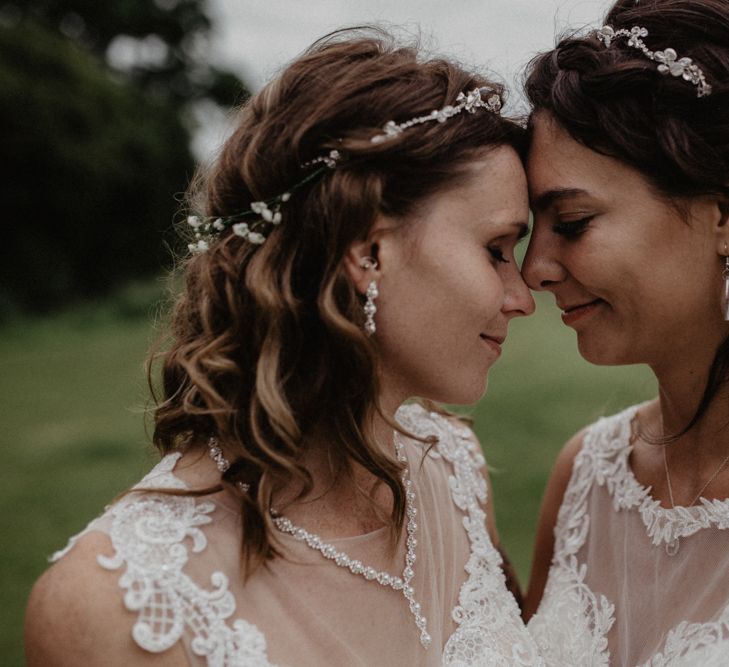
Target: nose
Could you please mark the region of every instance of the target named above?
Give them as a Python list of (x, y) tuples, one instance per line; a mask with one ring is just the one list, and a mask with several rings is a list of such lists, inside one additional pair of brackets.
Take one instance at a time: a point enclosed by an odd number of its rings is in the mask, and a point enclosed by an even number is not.
[(550, 241), (547, 234), (542, 232), (535, 223), (522, 266), (522, 274), (526, 283), (532, 290), (539, 291), (548, 290), (565, 279), (566, 272), (562, 264), (557, 260), (554, 246)]
[(532, 314), (535, 310), (535, 302), (528, 287), (517, 268), (515, 267), (505, 286), (505, 291), (503, 311), (509, 317), (527, 316)]

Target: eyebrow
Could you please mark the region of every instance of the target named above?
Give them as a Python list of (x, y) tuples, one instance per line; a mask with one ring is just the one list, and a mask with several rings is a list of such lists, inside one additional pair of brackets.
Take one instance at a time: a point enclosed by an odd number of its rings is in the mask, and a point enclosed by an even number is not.
[(532, 209), (541, 211), (548, 208), (557, 201), (571, 197), (590, 194), (587, 190), (576, 188), (556, 188), (548, 191), (531, 200), (531, 205)]

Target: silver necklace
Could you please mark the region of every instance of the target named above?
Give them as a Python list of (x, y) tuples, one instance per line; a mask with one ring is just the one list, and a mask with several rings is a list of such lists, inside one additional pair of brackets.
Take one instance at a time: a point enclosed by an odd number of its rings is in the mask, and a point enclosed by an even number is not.
[[(272, 508), (270, 509), (274, 525), (282, 532), (289, 534), (312, 549), (320, 552), (322, 556), (335, 564), (368, 581), (373, 581), (380, 585), (401, 592), (406, 600), (419, 632), (421, 645), (427, 650), (433, 641), (427, 630), (427, 620), (421, 613), (421, 605), (416, 600), (411, 582), (415, 574), (414, 568), (416, 557), (417, 509), (414, 505), (416, 497), (402, 445), (396, 432), (394, 439), (397, 460), (405, 464), (401, 477), (405, 490), (407, 523), (406, 528), (407, 533), (405, 563), (401, 577), (367, 566), (360, 561), (349, 557), (345, 552), (337, 550), (333, 545), (326, 542), (319, 536), (293, 524), (289, 519), (279, 514)], [(213, 437), (209, 439), (208, 452), (222, 474), (230, 465)], [(248, 485), (238, 484), (244, 492), (248, 490)]]
[[(716, 477), (729, 461), (729, 454), (727, 456), (713, 474), (703, 486), (693, 500), (687, 507), (693, 506), (699, 499), (705, 490)], [(669, 493), (669, 499), (671, 504), (671, 508), (675, 509), (674, 499), (671, 481), (666, 454), (666, 444), (662, 448), (665, 474)], [(671, 556), (675, 555), (679, 549), (679, 539), (676, 535), (671, 541), (666, 543), (665, 548), (667, 554)]]

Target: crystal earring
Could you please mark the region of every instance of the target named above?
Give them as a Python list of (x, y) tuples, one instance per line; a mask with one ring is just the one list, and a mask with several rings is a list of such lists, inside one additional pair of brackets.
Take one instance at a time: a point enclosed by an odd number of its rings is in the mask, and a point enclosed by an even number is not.
[[(376, 281), (372, 280), (369, 284), (366, 291), (366, 301), (363, 308), (366, 319), (364, 326), (364, 330), (369, 337), (376, 332), (376, 325), (374, 320), (374, 316), (377, 311), (375, 300), (379, 295)], [(377, 267), (377, 261), (372, 258), (368, 257), (361, 260), (360, 267), (367, 270)]]
[(725, 241), (724, 246), (725, 255), (724, 258), (724, 268), (722, 274), (723, 283), (722, 306), (722, 313), (725, 321), (729, 321), (729, 252), (727, 252), (727, 244)]
[(364, 306), (364, 311), (366, 318), (364, 328), (368, 336), (373, 335), (376, 331), (376, 327), (374, 318), (377, 308), (374, 302), (379, 295), (377, 285), (375, 281), (371, 281), (367, 288), (366, 295), (367, 299)]

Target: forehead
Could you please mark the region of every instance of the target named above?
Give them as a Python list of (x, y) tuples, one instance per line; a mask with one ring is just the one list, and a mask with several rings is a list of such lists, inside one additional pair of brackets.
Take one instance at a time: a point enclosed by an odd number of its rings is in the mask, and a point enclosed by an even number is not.
[(576, 141), (547, 113), (538, 111), (533, 119), (530, 146), (527, 161), (527, 174), (531, 203), (537, 202), (550, 192), (555, 192), (572, 190), (589, 192), (597, 196), (608, 198), (624, 193), (626, 188), (632, 189), (645, 179), (631, 167), (613, 158), (601, 154)]
[(429, 239), (436, 243), (443, 243), (444, 236), (449, 244), (472, 238), (476, 234), (499, 230), (503, 233), (518, 233), (527, 226), (529, 211), (526, 177), (522, 163), (516, 152), (511, 147), (500, 147), (481, 155), (468, 164), (457, 184), (436, 193), (422, 202), (411, 219), (419, 224), (406, 226), (409, 233), (419, 235), (422, 241)]
[(577, 142), (549, 115), (543, 112), (537, 112), (531, 123), (531, 135), (526, 169), (531, 197), (538, 196), (556, 187), (565, 188), (580, 188), (590, 180), (589, 173), (598, 166), (596, 158), (600, 156)]
[(466, 170), (466, 177), (461, 184), (450, 192), (452, 201), (490, 211), (495, 214), (501, 211), (508, 217), (518, 216), (528, 206), (527, 195), (526, 176), (520, 158), (512, 147), (502, 146), (488, 152), (472, 162)]

